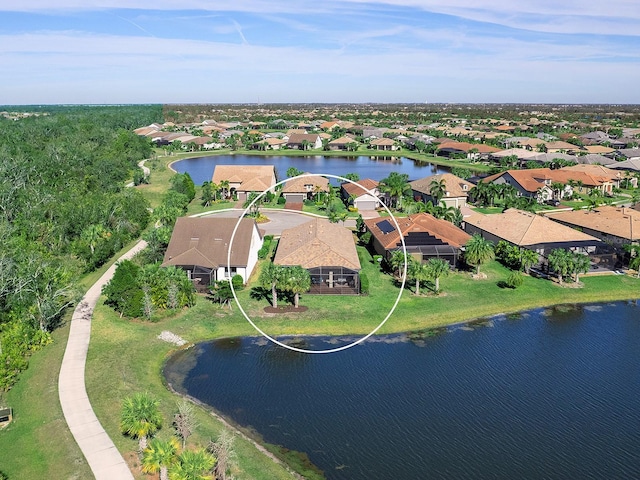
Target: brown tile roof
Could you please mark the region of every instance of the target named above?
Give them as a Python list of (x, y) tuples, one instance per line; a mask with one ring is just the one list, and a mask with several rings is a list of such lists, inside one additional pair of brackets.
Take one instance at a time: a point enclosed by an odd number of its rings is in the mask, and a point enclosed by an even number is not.
[(315, 218), (309, 222), (283, 231), (277, 247), (274, 263), (288, 266), (299, 265), (307, 269), (325, 266), (343, 266), (353, 270), (360, 270), (361, 268), (354, 241), (352, 231), (322, 218)]
[(231, 183), (239, 183), (240, 185), (237, 190), (246, 192), (255, 191), (261, 192), (270, 188), (275, 184), (275, 167), (272, 165), (216, 165), (213, 175), (212, 182), (219, 184), (222, 180), (227, 180)]
[(354, 143), (355, 141), (354, 139), (346, 135), (339, 138), (333, 140), (329, 142), (329, 145), (345, 145), (350, 143)]
[(592, 211), (582, 210), (556, 212), (545, 214), (548, 218), (580, 227), (589, 229), (632, 240), (640, 240), (640, 212), (634, 209), (622, 207), (608, 206), (602, 206)]
[[(319, 176), (306, 176), (287, 180), (282, 189), (282, 193), (306, 193), (310, 191), (314, 191), (316, 186), (320, 187), (322, 191), (329, 191), (329, 181), (327, 178)], [(311, 188), (306, 186), (311, 185)]]
[(432, 181), (437, 181), (444, 180), (446, 187), (447, 193), (446, 197), (468, 197), (468, 191), (474, 187), (474, 184), (449, 173), (443, 173), (430, 176), (410, 182), (411, 188), (416, 191), (429, 195), (431, 190), (430, 185)]
[(371, 141), (370, 144), (374, 146), (391, 146), (395, 145), (395, 141), (393, 139), (384, 137), (385, 138), (379, 138)]
[(583, 149), (592, 154), (603, 154), (615, 152), (613, 148), (600, 145), (589, 145), (584, 147), (583, 148)]
[(618, 171), (601, 165), (589, 164), (579, 164), (572, 166), (560, 168), (559, 171), (582, 172), (587, 174), (597, 179), (605, 179), (611, 181), (616, 181), (624, 176)]
[(438, 150), (445, 149), (453, 149), (463, 151), (468, 153), (470, 150), (475, 149), (480, 153), (493, 153), (501, 150), (498, 148), (483, 144), (473, 144), (465, 142), (461, 142), (453, 141), (449, 140), (442, 143), (438, 146)]
[[(419, 213), (405, 217), (396, 217), (397, 223), (404, 238), (411, 232), (423, 232), (431, 235), (456, 248), (459, 248), (469, 240), (470, 235), (446, 220), (438, 219), (427, 213)], [(364, 220), (365, 224), (367, 228), (386, 250), (394, 249), (400, 245), (400, 236), (391, 218), (379, 217)], [(384, 221), (388, 221), (394, 228), (392, 232), (386, 233), (379, 227)]]
[(529, 192), (535, 193), (537, 190), (545, 185), (545, 180), (566, 184), (572, 180), (582, 182), (584, 186), (591, 187), (599, 186), (606, 182), (612, 180), (601, 175), (591, 174), (572, 167), (567, 168), (555, 169), (544, 168), (519, 170), (509, 170), (486, 177), (481, 180), (486, 183), (490, 183), (506, 174), (510, 175), (522, 188)]
[(356, 182), (356, 184), (351, 183), (347, 182), (342, 183), (341, 186), (349, 195), (354, 195), (358, 196), (363, 195), (369, 193), (365, 189), (373, 191), (379, 186), (379, 182), (371, 179), (363, 179)]
[(288, 144), (301, 144), (305, 140), (311, 143), (315, 143), (318, 137), (318, 134), (295, 133), (289, 135)]
[[(175, 265), (197, 265), (209, 268), (217, 268), (223, 265), (227, 265), (227, 258), (230, 239), (238, 219), (234, 218), (200, 217), (179, 217), (176, 222), (170, 241), (165, 254), (162, 266)], [(254, 219), (245, 218), (241, 220), (235, 235), (231, 255), (231, 266), (247, 266), (248, 257), (250, 248), (253, 229), (257, 228)]]
[(518, 246), (528, 246), (547, 243), (598, 241), (596, 238), (563, 225), (536, 214), (515, 209), (508, 209), (504, 213), (487, 215), (477, 213), (469, 217), (465, 218), (465, 222)]

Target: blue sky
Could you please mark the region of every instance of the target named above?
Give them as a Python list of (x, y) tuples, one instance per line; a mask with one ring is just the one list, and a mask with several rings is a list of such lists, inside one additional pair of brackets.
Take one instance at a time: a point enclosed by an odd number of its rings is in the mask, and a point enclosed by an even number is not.
[(640, 10), (636, 0), (611, 0), (603, 3), (592, 0), (398, 0), (347, 0), (333, 1), (233, 0), (220, 7), (221, 0), (23, 0), (12, 2), (1, 0), (0, 5), (0, 65), (0, 104), (102, 103), (419, 102), (640, 103)]

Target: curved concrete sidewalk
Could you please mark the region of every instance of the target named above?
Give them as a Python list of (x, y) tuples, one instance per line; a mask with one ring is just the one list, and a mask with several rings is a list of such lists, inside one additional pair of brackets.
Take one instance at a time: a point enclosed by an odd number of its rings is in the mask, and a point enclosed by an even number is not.
[[(84, 374), (87, 353), (90, 339), (92, 313), (101, 294), (102, 286), (110, 280), (115, 272), (116, 264), (113, 264), (87, 292), (73, 313), (68, 341), (63, 359), (58, 381), (59, 397), (63, 413), (70, 430), (84, 455), (94, 475), (97, 480), (133, 480), (133, 476), (127, 464), (101, 425), (92, 408), (86, 391)], [(128, 259), (146, 246), (146, 242), (140, 240), (134, 247), (123, 255), (119, 260)]]

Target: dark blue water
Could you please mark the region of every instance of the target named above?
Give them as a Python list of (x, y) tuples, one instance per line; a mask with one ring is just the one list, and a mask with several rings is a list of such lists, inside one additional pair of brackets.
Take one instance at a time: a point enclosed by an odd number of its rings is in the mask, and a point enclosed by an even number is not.
[(286, 179), (286, 172), (291, 166), (308, 173), (327, 174), (342, 176), (348, 173), (358, 173), (362, 179), (370, 178), (378, 181), (386, 177), (393, 171), (408, 174), (411, 181), (438, 173), (449, 172), (448, 168), (426, 163), (416, 163), (412, 160), (402, 157), (393, 157), (395, 160), (386, 160), (382, 157), (370, 157), (366, 156), (350, 157), (328, 157), (320, 156), (298, 157), (276, 156), (224, 155), (184, 159), (172, 164), (172, 168), (180, 173), (188, 172), (194, 181), (198, 185), (211, 180), (215, 165), (275, 165), (278, 179), (282, 180)]
[[(640, 308), (632, 303), (542, 309), (511, 317), (498, 317), (479, 325), (452, 328), (436, 336), (411, 341), (403, 335), (382, 337), (339, 353), (320, 355), (297, 354), (257, 338), (234, 339), (202, 344), (173, 356), (166, 368), (167, 378), (175, 387), (207, 403), (240, 424), (255, 428), (267, 441), (305, 452), (332, 479), (640, 479)], [(331, 338), (313, 338), (308, 340), (315, 349), (327, 348)]]

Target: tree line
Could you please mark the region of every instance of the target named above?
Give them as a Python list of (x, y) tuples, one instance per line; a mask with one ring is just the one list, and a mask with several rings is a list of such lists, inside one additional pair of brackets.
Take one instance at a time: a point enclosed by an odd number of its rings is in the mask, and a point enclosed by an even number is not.
[(152, 106), (115, 107), (77, 107), (51, 108), (47, 115), (33, 116), (17, 120), (0, 119), (0, 389), (9, 389), (26, 365), (29, 352), (49, 342), (49, 333), (60, 325), (67, 308), (75, 304), (81, 295), (76, 281), (82, 273), (91, 271), (103, 264), (147, 227), (150, 217), (146, 200), (136, 190), (124, 188), (139, 161), (151, 156), (152, 149), (149, 141), (127, 130), (133, 126), (161, 120), (161, 108)]

